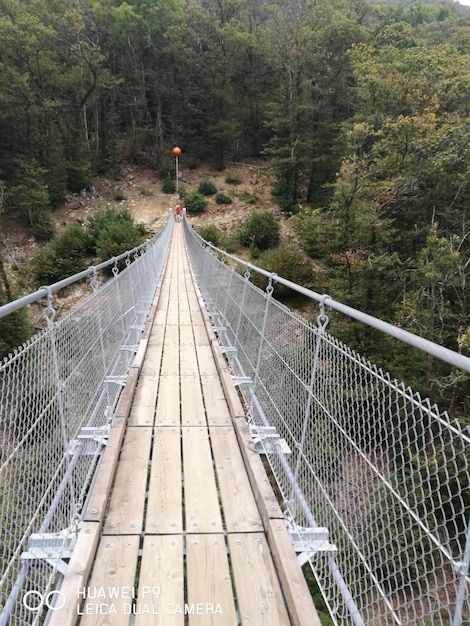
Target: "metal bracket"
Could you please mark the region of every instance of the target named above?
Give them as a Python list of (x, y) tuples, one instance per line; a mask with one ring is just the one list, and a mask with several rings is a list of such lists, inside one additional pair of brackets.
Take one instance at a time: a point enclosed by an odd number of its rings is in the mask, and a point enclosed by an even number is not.
[(235, 376), (233, 375), (231, 376), (234, 386), (238, 386), (242, 384), (252, 384), (252, 379), (249, 377), (239, 376)]
[(139, 344), (128, 344), (124, 345), (121, 345), (119, 348), (120, 351), (125, 352), (129, 352), (133, 353), (136, 352), (139, 346)]
[(212, 330), (216, 333), (224, 332), (228, 329), (227, 328), (226, 326), (215, 326), (215, 324), (212, 328)]
[(72, 456), (75, 453), (78, 446), (82, 446), (81, 455), (90, 455), (94, 456), (98, 453), (102, 446), (106, 446), (109, 432), (109, 424), (99, 427), (85, 427), (81, 428), (77, 438), (69, 441), (67, 453)]
[(76, 541), (76, 532), (71, 532), (70, 528), (57, 533), (32, 533), (29, 539), (28, 550), (22, 553), (21, 560), (30, 560), (34, 561), (41, 560), (45, 561), (64, 576), (69, 565), (63, 561), (70, 558)]
[(455, 561), (452, 563), (455, 574), (460, 577), (465, 577), (467, 574), (469, 570), (469, 563), (462, 561), (457, 562)]
[(237, 351), (237, 349), (235, 347), (231, 346), (220, 346), (220, 349), (223, 354), (228, 353), (232, 353)]
[(254, 441), (256, 449), (260, 454), (267, 453), (273, 453), (279, 451), (284, 454), (290, 454), (291, 451), (286, 441), (280, 437), (275, 428), (270, 426), (260, 427), (254, 425), (250, 425), (250, 431)]
[(113, 383), (123, 386), (126, 384), (127, 380), (127, 376), (106, 376), (104, 380), (104, 382)]
[(297, 527), (293, 528), (288, 527), (291, 538), (299, 563), (302, 565), (312, 558), (328, 556), (336, 554), (338, 548), (334, 545), (329, 543), (329, 533), (328, 529), (324, 527), (308, 528)]

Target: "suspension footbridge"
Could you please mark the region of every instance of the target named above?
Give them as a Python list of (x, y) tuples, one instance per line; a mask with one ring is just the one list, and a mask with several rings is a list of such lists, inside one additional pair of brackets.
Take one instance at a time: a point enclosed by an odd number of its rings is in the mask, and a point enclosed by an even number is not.
[[(183, 224), (170, 221), (156, 239), (116, 259), (0, 308), (0, 316), (37, 301), (43, 303), (44, 328), (1, 364), (0, 435), (1, 442), (0, 489), (1, 624), (104, 625), (318, 625), (322, 622), (312, 599), (311, 588), (329, 624), (393, 625), (469, 624), (470, 498), (470, 436), (465, 426), (328, 334), (329, 311), (345, 314), (443, 360), (464, 373), (470, 372), (470, 360), (341, 305), (327, 296), (315, 294), (268, 274), (264, 291), (249, 281), (255, 267), (222, 253), (197, 237), (186, 218)], [(318, 301), (318, 319), (313, 324), (285, 308), (273, 295), (278, 281)], [(55, 293), (78, 279), (90, 281), (90, 296), (56, 320)], [(102, 281), (102, 272), (112, 267), (112, 279)], [(311, 571), (309, 590), (303, 573)]]

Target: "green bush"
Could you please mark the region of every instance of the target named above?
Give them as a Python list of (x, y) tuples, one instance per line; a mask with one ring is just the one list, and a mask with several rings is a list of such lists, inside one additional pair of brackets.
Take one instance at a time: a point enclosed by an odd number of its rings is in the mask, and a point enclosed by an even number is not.
[[(87, 224), (87, 231), (89, 240), (90, 250), (93, 252), (97, 252), (98, 240), (102, 237), (102, 233), (108, 229), (111, 224), (116, 223), (125, 223), (131, 226), (134, 226), (133, 218), (128, 208), (124, 207), (117, 208), (112, 205), (104, 210), (95, 213), (89, 217)], [(133, 247), (132, 245), (125, 249)]]
[(240, 232), (240, 240), (241, 244), (247, 247), (255, 247), (260, 251), (274, 247), (279, 243), (280, 233), (279, 225), (273, 213), (269, 211), (252, 211), (249, 217), (243, 225)]
[(0, 360), (12, 352), (17, 347), (26, 341), (31, 336), (32, 330), (27, 314), (26, 307), (10, 314), (0, 319)]
[(221, 247), (230, 254), (235, 254), (240, 250), (241, 246), (239, 233), (237, 231), (233, 231), (226, 235), (223, 239), (219, 247)]
[(257, 200), (258, 200), (257, 196), (256, 196), (252, 194), (247, 191), (244, 191), (240, 196), (240, 200), (249, 204), (256, 204)]
[(217, 204), (231, 204), (232, 202), (232, 198), (224, 193), (222, 192), (218, 192), (215, 197)]
[(206, 207), (207, 203), (206, 198), (200, 193), (196, 191), (192, 191), (185, 194), (184, 199), (184, 204), (188, 213), (194, 213), (203, 212)]
[[(267, 250), (261, 253), (258, 260), (258, 265), (270, 272), (275, 273), (279, 276), (304, 287), (311, 288), (312, 286), (313, 273), (311, 264), (306, 255), (293, 244), (281, 244), (275, 248)], [(284, 297), (287, 295), (294, 295), (290, 289), (281, 285), (276, 285), (275, 292), (277, 297)], [(264, 287), (263, 284), (258, 286)]]
[(142, 235), (140, 230), (132, 221), (124, 220), (111, 221), (106, 227), (101, 230), (96, 242), (96, 249), (97, 255), (100, 261), (105, 261), (139, 245), (142, 241)]
[(56, 226), (50, 210), (46, 209), (38, 209), (32, 213), (31, 220), (33, 235), (39, 240), (44, 241), (48, 241), (53, 238), (56, 232)]
[(204, 226), (199, 227), (197, 231), (198, 233), (204, 240), (209, 242), (218, 247), (220, 242), (221, 234), (220, 230), (213, 224), (209, 224)]
[(46, 245), (33, 256), (33, 274), (38, 285), (51, 284), (68, 277), (83, 270), (87, 266), (86, 259), (86, 254), (88, 247), (88, 237), (85, 229), (77, 224), (71, 224), (57, 237)]
[(81, 271), (90, 264), (89, 255), (96, 255), (99, 261), (107, 260), (139, 245), (143, 240), (145, 235), (141, 227), (135, 224), (129, 211), (126, 207), (120, 208), (111, 207), (96, 213), (90, 217), (86, 229), (76, 224), (71, 224), (57, 237), (43, 247), (33, 258), (33, 273), (38, 284), (51, 284)]
[(215, 185), (212, 181), (207, 178), (203, 178), (200, 182), (198, 188), (198, 192), (203, 195), (206, 196), (214, 195), (217, 191), (217, 189)]
[(227, 174), (225, 178), (225, 182), (228, 184), (238, 185), (242, 182), (240, 177), (237, 174), (229, 172)]
[(167, 194), (171, 194), (175, 192), (176, 190), (176, 182), (174, 179), (170, 178), (164, 178), (162, 181), (162, 188), (163, 192)]

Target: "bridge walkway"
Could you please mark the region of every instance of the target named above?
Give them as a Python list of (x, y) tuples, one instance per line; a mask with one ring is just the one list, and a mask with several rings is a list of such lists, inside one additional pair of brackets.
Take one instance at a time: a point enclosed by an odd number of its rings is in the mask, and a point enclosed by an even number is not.
[(320, 623), (294, 551), (279, 506), (250, 436), (245, 415), (194, 282), (185, 249), (182, 225), (177, 223), (174, 227), (165, 273), (152, 307), (152, 311), (115, 416), (61, 589), (64, 607), (51, 613), (49, 625), (112, 626), (203, 626), (286, 626), (316, 626)]

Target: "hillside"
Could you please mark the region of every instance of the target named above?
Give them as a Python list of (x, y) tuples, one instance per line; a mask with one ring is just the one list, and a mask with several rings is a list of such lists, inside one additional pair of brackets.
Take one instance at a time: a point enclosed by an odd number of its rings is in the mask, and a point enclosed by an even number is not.
[[(178, 194), (167, 194), (162, 191), (162, 181), (154, 171), (143, 166), (131, 166), (123, 165), (121, 176), (116, 180), (102, 175), (95, 177), (89, 187), (78, 194), (69, 195), (64, 203), (52, 213), (58, 229), (74, 222), (83, 224), (90, 215), (109, 206), (127, 206), (136, 223), (143, 224), (150, 234), (158, 232), (166, 221), (169, 207), (174, 207), (180, 200)], [(217, 205), (214, 198), (208, 198), (208, 205), (203, 214), (190, 216), (192, 224), (212, 223), (222, 230), (238, 226), (243, 222), (252, 210), (276, 210), (276, 204), (271, 193), (272, 175), (265, 161), (253, 161), (229, 165), (227, 171), (219, 172), (207, 165), (192, 169), (180, 167), (181, 175), (179, 190), (196, 191), (201, 179), (208, 178), (213, 181), (218, 190), (230, 195), (233, 201), (230, 205)], [(27, 281), (27, 264), (32, 255), (42, 244), (32, 237), (30, 227), (23, 214), (16, 212), (3, 219), (2, 225), (5, 265), (11, 273), (17, 266)], [(241, 182), (237, 185), (229, 185), (225, 181), (228, 171), (237, 175)], [(255, 203), (249, 202), (246, 198), (255, 198)]]

